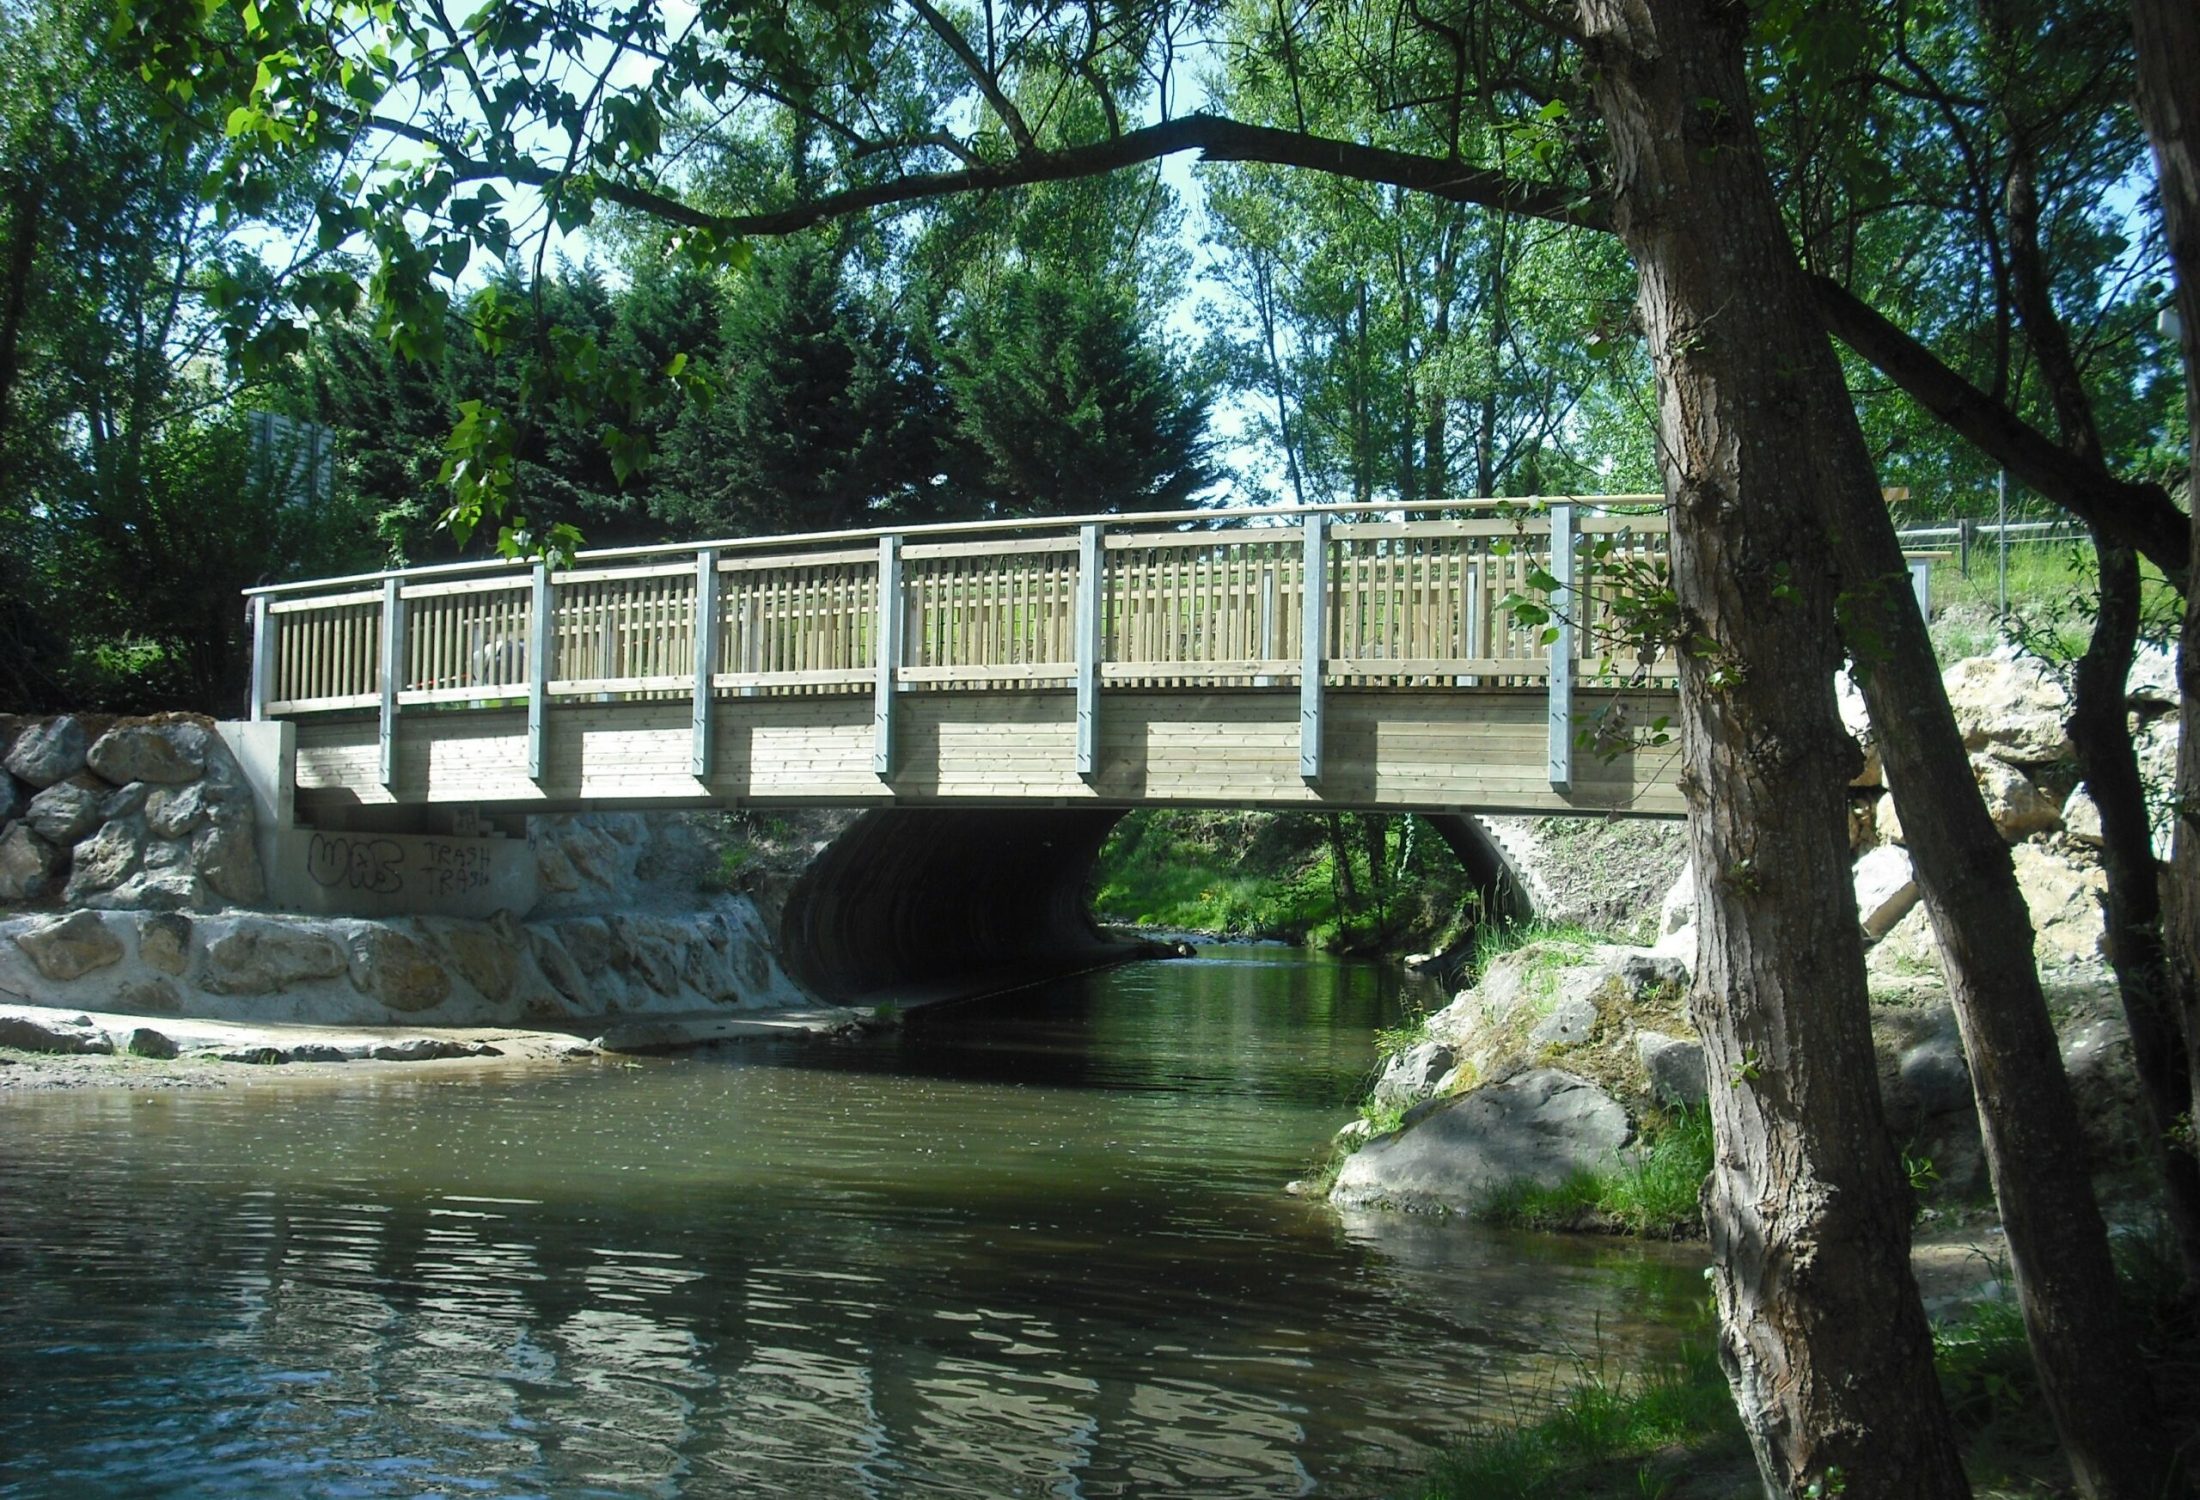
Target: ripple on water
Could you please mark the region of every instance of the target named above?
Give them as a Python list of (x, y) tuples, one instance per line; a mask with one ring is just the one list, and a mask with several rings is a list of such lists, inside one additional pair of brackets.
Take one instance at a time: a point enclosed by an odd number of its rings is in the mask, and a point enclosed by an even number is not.
[(1341, 1119), (1371, 1060), (1371, 1029), (1393, 1018), (1373, 973), (1269, 952), (1252, 961), (1150, 966), (943, 1018), (871, 1048), (787, 1048), (652, 1064), (446, 1079), (408, 1075), (129, 1099), (87, 1092), (16, 1095), (0, 1108), (0, 1494), (310, 1495), (1276, 1495), (1377, 1493), (1467, 1424), (1532, 1408), (1578, 1358), (1664, 1342), (1701, 1292), (1687, 1253), (1546, 1240), (1325, 1210), (1280, 1195)]

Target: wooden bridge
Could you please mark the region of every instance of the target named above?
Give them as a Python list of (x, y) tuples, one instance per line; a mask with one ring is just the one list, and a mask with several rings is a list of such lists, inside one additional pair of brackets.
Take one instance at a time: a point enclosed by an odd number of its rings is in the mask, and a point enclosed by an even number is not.
[[(295, 721), (295, 807), (322, 827), (363, 826), (407, 810), (553, 811), (605, 806), (795, 804), (1238, 805), (1677, 815), (1677, 748), (1648, 743), (1673, 702), (1670, 660), (1607, 662), (1599, 646), (1612, 612), (1587, 557), (1660, 563), (1668, 531), (1659, 496), (1152, 514), (964, 524), (583, 552), (568, 569), (497, 562), (427, 567), (250, 590), (254, 621), (253, 718)], [(1554, 628), (1518, 625), (1502, 600), (1528, 596), (1539, 569), (1557, 581)]]

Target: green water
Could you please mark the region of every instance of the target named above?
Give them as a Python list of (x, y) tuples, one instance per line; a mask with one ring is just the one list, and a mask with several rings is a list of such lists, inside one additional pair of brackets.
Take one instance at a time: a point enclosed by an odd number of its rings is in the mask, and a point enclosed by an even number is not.
[(0, 1495), (1011, 1496), (1385, 1494), (1406, 1488), (1432, 1445), (1479, 1422), (1531, 1414), (1583, 1359), (1623, 1364), (1666, 1344), (1703, 1285), (1692, 1253), (1333, 1211), (1283, 1194), (1344, 1118), (1402, 998), (1385, 972), (1276, 949), (1226, 949), (1198, 961), (1136, 966), (934, 1016), (876, 1042), (742, 1048), (633, 1066), (608, 1061), (537, 1070), (376, 1073), (195, 1092), (21, 1094), (0, 1099)]

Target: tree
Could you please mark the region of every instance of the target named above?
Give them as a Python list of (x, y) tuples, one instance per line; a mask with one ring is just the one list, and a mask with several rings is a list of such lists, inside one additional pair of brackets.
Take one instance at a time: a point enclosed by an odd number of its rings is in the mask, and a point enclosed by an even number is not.
[(1012, 270), (984, 294), (966, 298), (941, 345), (942, 374), (953, 400), (956, 429), (977, 460), (968, 482), (981, 514), (1033, 516), (1177, 508), (1187, 504), (1216, 477), (1206, 458), (1207, 398), (1184, 369), (1138, 327), (1137, 310), (1124, 290), (1050, 267)]
[[(1417, 67), (1454, 85), (1437, 94), (1362, 53), (1357, 69), (1397, 82), (1384, 107), (1444, 110), (1439, 151), (1417, 151), (1203, 114), (1125, 127), (1141, 95), (1125, 59), (1170, 61), (1169, 14), (1037, 8), (1005, 20), (988, 9), (982, 50), (927, 5), (908, 22), (870, 9), (799, 15), (799, 32), (744, 37), (706, 55), (652, 14), (576, 27), (537, 148), (519, 102), (480, 101), (487, 128), (465, 136), (371, 114), (384, 90), (455, 87), (465, 41), (431, 14), (402, 13), (413, 49), (360, 87), (354, 61), (289, 9), (256, 11), (268, 47), (300, 42), (274, 86), (246, 80), (261, 61), (202, 47), (192, 25), (147, 27), (163, 75), (228, 78), (245, 177), (311, 104), (346, 131), (381, 132), (431, 147), (431, 166), (397, 178), (362, 225), (386, 236), (399, 304), (449, 244), (468, 245), (476, 232), (445, 211), (459, 182), (492, 177), (534, 186), (580, 218), (598, 200), (657, 215), (704, 248), (735, 235), (787, 232), (888, 205), (1102, 173), (1177, 150), (1299, 167), (1566, 224), (1601, 227), (1608, 171), (1645, 284), (1640, 303), (1658, 360), (1685, 646), (1684, 693), (1700, 807), (1692, 835), (1721, 891), (1708, 927), (1706, 1029), (1750, 1096), (1720, 1110), (1724, 1184), (1712, 1197), (1732, 1263), (1726, 1299), (1738, 1387), (1770, 1483), (1929, 1493), (1958, 1490), (1898, 1252), (1903, 1226), (1861, 1033), (1861, 960), (1847, 902), (1830, 679), (1834, 581), (1799, 541), (1825, 526), (1849, 590), (1870, 593), (1892, 532), (1863, 483), (1870, 466), (1811, 309), (1845, 329), (1896, 377), (1929, 390), (1965, 427), (2120, 542), (2163, 553), (2191, 529), (2157, 487), (2106, 482), (1897, 330), (1857, 313), (1856, 298), (1797, 274), (1752, 132), (1757, 99), (1743, 82), (1741, 8), (1592, 4), (1584, 5), (1599, 111), (1574, 114), (1562, 68), (1519, 38), (1567, 27), (1526, 7), (1475, 8), (1469, 26), (1413, 23)], [(781, 99), (833, 137), (832, 174), (789, 201), (724, 213), (702, 210), (649, 170), (665, 99), (692, 86), (711, 98)], [(2101, 1493), (2119, 1492), (2154, 1456), (2133, 1434), (2146, 1402), (2102, 1400), (2119, 1373), (2094, 1284), (2067, 1307), (2054, 1299), (2071, 1282), (2043, 1274), (2027, 1298), (2053, 1314), (2032, 1325), (2081, 1476)], [(888, 74), (871, 60), (918, 55), (960, 65), (975, 131), (913, 130), (905, 113), (842, 108)], [(1025, 76), (1085, 81), (1108, 128), (1065, 144), (1033, 127)], [(2035, 1251), (2092, 1250), (2088, 1200), (2011, 1228), (2051, 1230)], [(2053, 1052), (2003, 1056), (1974, 1047), (1973, 1068), (2052, 1077)], [(618, 86), (610, 69), (629, 46), (663, 60), (645, 84)], [(1936, 727), (1907, 746), (1945, 778), (1951, 733)], [(1498, 139), (1550, 145), (1519, 164), (1465, 128), (1471, 118)], [(1893, 1319), (1898, 1336), (1884, 1351), (1859, 1337), (1862, 1317)], [(1724, 254), (1746, 270), (1746, 297), (1709, 275)], [(1950, 952), (1971, 955), (1999, 935), (1968, 931)], [(403, 226), (405, 213), (437, 215), (425, 236)], [(1832, 1265), (1856, 1278), (1845, 1290), (1815, 1274)], [(1988, 1088), (1982, 1102), (2006, 1112), (2009, 1095)]]

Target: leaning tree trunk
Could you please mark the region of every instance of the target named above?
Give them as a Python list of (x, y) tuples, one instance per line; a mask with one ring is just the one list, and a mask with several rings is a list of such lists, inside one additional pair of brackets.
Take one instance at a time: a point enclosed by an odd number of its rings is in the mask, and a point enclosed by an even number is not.
[(1698, 0), (1578, 0), (1596, 97), (1609, 132), (1616, 225), (1639, 268), (1639, 305), (1658, 375), (1661, 458), (1673, 520), (1673, 576), (1682, 614), (1681, 727), (1691, 852), (1699, 883), (1699, 964), (1690, 1006), (1706, 1043), (1717, 1159), (1705, 1193), (1724, 1362), (1768, 1488), (1781, 1495), (1958, 1496), (1968, 1492), (1934, 1374), (1930, 1338), (1909, 1266), (1908, 1200), (1885, 1128), (1872, 1051), (1861, 941), (1848, 868), (1846, 801), (1855, 755), (1834, 705), (1836, 576), (1821, 525), (1842, 474), (1819, 455), (1856, 424), (1771, 193), (1742, 62), (1747, 8)]
[[(2158, 189), (2176, 280), (2186, 374), (2191, 483), (2187, 497), (2200, 496), (2200, 11), (2188, 0), (2133, 0), (2140, 110), (2150, 135), (2158, 171)], [(2200, 587), (2188, 587), (2179, 652), (2180, 737), (2170, 916), (2165, 932), (2195, 1098), (2200, 1098)], [(2184, 1147), (2194, 1149), (2195, 1122), (2189, 1112), (2182, 1125)], [(2200, 528), (2195, 528), (2193, 561), (2200, 567)]]

